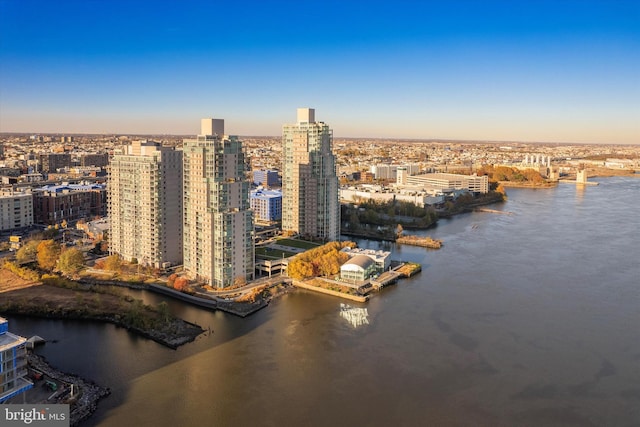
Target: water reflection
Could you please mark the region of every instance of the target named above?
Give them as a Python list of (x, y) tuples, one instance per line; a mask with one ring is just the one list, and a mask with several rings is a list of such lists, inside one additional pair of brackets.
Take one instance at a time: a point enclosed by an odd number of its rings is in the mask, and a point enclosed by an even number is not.
[(367, 308), (361, 308), (353, 307), (347, 304), (341, 303), (340, 306), (340, 316), (346, 320), (355, 328), (360, 326), (369, 324), (368, 317), (368, 312)]

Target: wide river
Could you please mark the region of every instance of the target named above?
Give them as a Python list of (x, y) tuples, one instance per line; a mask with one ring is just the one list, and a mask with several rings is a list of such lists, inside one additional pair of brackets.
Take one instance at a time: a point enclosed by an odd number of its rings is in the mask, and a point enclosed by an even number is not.
[[(362, 247), (391, 249), (393, 258), (421, 262), (423, 272), (384, 290), (365, 305), (298, 290), (273, 302), (269, 307), (246, 319), (207, 311), (171, 301), (172, 312), (211, 331), (175, 351), (111, 325), (70, 321), (51, 321), (10, 316), (10, 330), (26, 336), (38, 334), (51, 341), (39, 350), (56, 368), (81, 375), (111, 388), (112, 395), (99, 403), (98, 412), (84, 425), (97, 426), (552, 426), (639, 426), (640, 418), (640, 178), (602, 178), (599, 185), (582, 188), (566, 183), (552, 189), (508, 189), (508, 202), (490, 207), (510, 213), (472, 213), (441, 221), (429, 234), (446, 242), (439, 251), (359, 240)], [(341, 315), (341, 302), (362, 310), (358, 314), (369, 322), (356, 327)], [(148, 303), (158, 303), (163, 297), (138, 292)]]

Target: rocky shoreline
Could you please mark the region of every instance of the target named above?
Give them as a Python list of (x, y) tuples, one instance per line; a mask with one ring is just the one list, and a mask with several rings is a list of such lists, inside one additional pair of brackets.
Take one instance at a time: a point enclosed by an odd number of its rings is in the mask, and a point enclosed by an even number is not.
[(38, 371), (52, 379), (69, 385), (73, 385), (75, 390), (74, 394), (78, 396), (77, 400), (70, 403), (70, 425), (75, 426), (92, 415), (97, 408), (98, 401), (108, 396), (111, 392), (109, 388), (100, 386), (90, 381), (75, 375), (61, 372), (49, 365), (44, 357), (30, 352), (28, 354), (28, 364), (30, 368)]
[(0, 312), (8, 314), (14, 314), (56, 319), (88, 320), (111, 323), (173, 349), (192, 341), (204, 331), (200, 326), (168, 315), (164, 316), (155, 308), (145, 306), (131, 298), (117, 296), (113, 295), (73, 290), (46, 285), (6, 292), (2, 294), (2, 300), (0, 304)]

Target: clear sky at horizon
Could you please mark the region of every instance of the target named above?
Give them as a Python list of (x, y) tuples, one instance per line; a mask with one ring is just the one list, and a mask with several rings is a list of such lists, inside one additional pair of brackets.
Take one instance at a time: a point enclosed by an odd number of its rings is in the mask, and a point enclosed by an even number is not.
[(227, 133), (243, 135), (280, 135), (282, 124), (294, 122), (296, 107), (315, 107), (317, 120), (328, 122), (337, 137), (370, 137), (614, 143), (640, 143), (640, 1), (632, 1), (342, 1), (304, 2), (282, 1), (71, 1), (0, 0), (0, 132), (137, 133), (197, 134), (201, 117), (225, 118)]

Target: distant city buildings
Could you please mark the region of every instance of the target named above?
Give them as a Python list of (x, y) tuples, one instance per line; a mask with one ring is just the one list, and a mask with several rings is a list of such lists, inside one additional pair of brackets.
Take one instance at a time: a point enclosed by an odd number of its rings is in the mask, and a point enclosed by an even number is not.
[(201, 119), (201, 134), (195, 139), (186, 139), (183, 144), (184, 156), (184, 223), (183, 231), (184, 257), (184, 269), (192, 278), (206, 281), (212, 286), (220, 288), (251, 280), (254, 276), (254, 258), (253, 219), (249, 201), (249, 181), (245, 178), (246, 164), (241, 141), (235, 136), (224, 135), (224, 119)]
[(110, 253), (118, 254), (128, 261), (135, 260), (144, 265), (163, 267), (182, 263), (182, 209), (182, 152), (169, 147), (162, 147), (159, 143), (147, 141), (135, 141), (126, 148), (126, 153), (113, 156), (108, 184), (109, 192), (108, 208), (110, 223)]
[(417, 175), (420, 171), (420, 165), (414, 163), (412, 164), (403, 165), (387, 164), (381, 164), (375, 165), (371, 167), (370, 171), (374, 176), (375, 179), (388, 180), (396, 180), (397, 176), (397, 171), (400, 169), (404, 171), (408, 175)]
[(279, 176), (277, 171), (273, 170), (253, 170), (253, 183), (256, 185), (260, 185), (266, 187), (273, 187), (279, 185)]
[(271, 222), (280, 221), (282, 217), (282, 192), (278, 190), (272, 190), (258, 189), (251, 192), (250, 199), (251, 208), (254, 212), (256, 221)]
[(15, 396), (20, 394), (33, 387), (33, 383), (27, 380), (27, 360), (26, 339), (8, 331), (8, 321), (4, 318), (0, 317), (0, 404)]
[(39, 168), (39, 172), (55, 172), (59, 169), (62, 169), (71, 167), (71, 155), (67, 153), (48, 153), (46, 154), (41, 154), (38, 156)]
[(299, 108), (297, 112), (297, 124), (284, 124), (282, 137), (283, 149), (283, 170), (282, 175), (283, 209), (282, 228), (285, 233), (294, 233), (327, 240), (338, 240), (340, 233), (340, 211), (335, 156), (332, 151), (333, 132), (326, 123), (315, 121), (315, 109)]
[(92, 166), (97, 167), (106, 167), (109, 163), (109, 157), (108, 153), (93, 153), (89, 154), (84, 154), (80, 156), (80, 166), (84, 167), (88, 167)]

